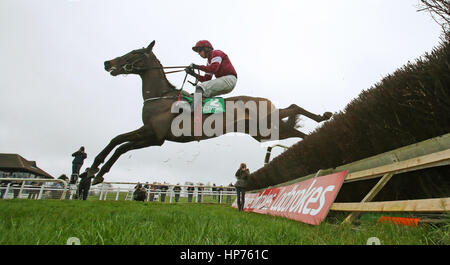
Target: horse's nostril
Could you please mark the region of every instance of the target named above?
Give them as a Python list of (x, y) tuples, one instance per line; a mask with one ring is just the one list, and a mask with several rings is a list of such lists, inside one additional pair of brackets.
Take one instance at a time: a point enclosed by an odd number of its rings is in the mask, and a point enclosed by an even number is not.
[(111, 67), (111, 63), (109, 61), (105, 61), (104, 64), (105, 68), (110, 68)]

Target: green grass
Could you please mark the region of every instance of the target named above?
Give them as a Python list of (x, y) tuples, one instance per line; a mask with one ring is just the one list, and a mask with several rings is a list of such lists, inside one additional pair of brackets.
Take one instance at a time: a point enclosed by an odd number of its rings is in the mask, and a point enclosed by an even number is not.
[(341, 225), (330, 219), (325, 221), (319, 226), (313, 226), (278, 217), (238, 211), (228, 205), (187, 203), (172, 204), (155, 202), (147, 203), (128, 201), (89, 201), (29, 200), (14, 199), (16, 200), (0, 200), (0, 244), (65, 244), (69, 237), (78, 237), (83, 244), (245, 244), (365, 244), (369, 237), (378, 237), (383, 244), (450, 244), (450, 228), (449, 224), (438, 227), (427, 225), (421, 225), (417, 227), (407, 227), (376, 223), (369, 218), (361, 218), (361, 225)]

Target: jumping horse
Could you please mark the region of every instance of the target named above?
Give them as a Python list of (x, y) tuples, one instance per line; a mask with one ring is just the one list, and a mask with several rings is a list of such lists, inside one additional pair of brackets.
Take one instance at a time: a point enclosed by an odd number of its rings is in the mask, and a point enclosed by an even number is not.
[[(136, 130), (116, 136), (110, 142), (96, 157), (88, 173), (91, 177), (95, 175), (93, 185), (103, 182), (103, 177), (111, 168), (120, 156), (128, 151), (153, 146), (161, 146), (165, 141), (182, 142), (199, 141), (219, 136), (220, 134), (209, 136), (202, 134), (201, 136), (187, 135), (175, 136), (171, 129), (172, 122), (178, 114), (171, 111), (172, 103), (179, 101), (181, 96), (191, 96), (187, 92), (177, 89), (168, 80), (161, 64), (152, 51), (156, 41), (152, 41), (147, 48), (134, 50), (120, 57), (104, 62), (105, 69), (113, 76), (125, 74), (135, 74), (140, 76), (142, 80), (142, 95), (144, 102), (142, 112), (142, 118), (143, 126)], [(305, 138), (307, 135), (297, 130), (295, 124), (299, 115), (303, 115), (317, 122), (328, 120), (332, 115), (329, 111), (321, 115), (316, 115), (294, 104), (284, 109), (276, 109), (268, 99), (244, 96), (224, 98), (225, 103), (241, 101), (245, 103), (251, 101), (256, 102), (258, 108), (262, 106), (267, 107), (270, 113), (274, 110), (278, 110), (279, 126), (279, 139), (285, 139), (293, 137)], [(236, 115), (232, 122), (236, 124), (243, 119), (248, 125), (250, 116), (246, 112), (244, 116)], [(258, 133), (250, 136), (259, 141), (264, 141), (267, 137)], [(107, 157), (118, 145), (118, 147), (106, 163), (103, 162)], [(202, 115), (202, 122), (204, 122), (208, 115)], [(195, 127), (192, 120), (191, 128)], [(104, 165), (99, 169), (100, 164)], [(248, 129), (244, 132), (248, 134)]]

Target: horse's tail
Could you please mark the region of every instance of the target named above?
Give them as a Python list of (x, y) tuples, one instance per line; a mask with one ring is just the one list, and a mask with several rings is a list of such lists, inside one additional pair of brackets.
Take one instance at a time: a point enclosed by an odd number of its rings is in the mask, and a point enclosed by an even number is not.
[(301, 127), (301, 124), (299, 123), (301, 120), (300, 114), (296, 114), (288, 116), (287, 120), (283, 121), (281, 122), (283, 122), (290, 127), (294, 128), (296, 129)]

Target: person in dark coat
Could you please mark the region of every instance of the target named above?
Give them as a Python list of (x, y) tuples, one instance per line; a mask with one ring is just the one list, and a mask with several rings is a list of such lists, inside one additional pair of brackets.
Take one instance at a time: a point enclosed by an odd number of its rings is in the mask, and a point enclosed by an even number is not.
[(133, 194), (133, 199), (137, 201), (141, 201), (144, 202), (147, 196), (147, 192), (146, 191), (143, 187), (142, 184), (138, 183), (135, 187), (135, 190)]
[(192, 202), (193, 195), (195, 188), (194, 186), (190, 186), (187, 188), (188, 192), (188, 202)]
[(197, 196), (197, 202), (200, 203), (202, 202), (202, 198), (203, 194), (202, 194), (204, 189), (203, 184), (200, 184), (199, 188), (198, 186), (197, 189), (198, 193)]
[(213, 184), (212, 191), (212, 195), (214, 201), (216, 198), (217, 188), (215, 184)]
[(222, 195), (224, 190), (225, 189), (221, 186), (217, 188), (218, 196), (218, 202), (221, 203), (222, 201)]
[(176, 187), (175, 185), (173, 189), (175, 194), (175, 202), (178, 202), (179, 200), (181, 188), (179, 185), (179, 183), (177, 183)]
[(161, 202), (165, 202), (165, 198), (167, 194), (167, 192), (169, 188), (167, 185), (162, 185), (160, 186), (161, 192), (161, 196), (160, 198)]
[(246, 164), (242, 163), (237, 171), (235, 175), (237, 179), (237, 180), (234, 186), (236, 187), (237, 196), (237, 200), (238, 210), (243, 212), (245, 200), (245, 190), (247, 186), (247, 181), (249, 174), (250, 176), (249, 170), (246, 166)]
[(79, 172), (82, 166), (84, 161), (87, 157), (87, 154), (85, 153), (85, 149), (82, 145), (79, 150), (72, 154), (72, 155), (74, 158), (72, 162), (72, 174), (76, 174), (79, 175)]
[(89, 194), (89, 190), (91, 186), (91, 181), (94, 176), (88, 177), (88, 172), (89, 168), (86, 168), (85, 172), (84, 172), (79, 176), (81, 180), (78, 187), (78, 193), (77, 191), (78, 197), (78, 199), (87, 200)]
[(155, 181), (151, 186), (150, 184), (149, 197), (149, 201), (154, 201), (154, 199), (156, 192), (156, 188)]

